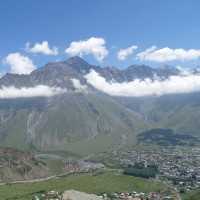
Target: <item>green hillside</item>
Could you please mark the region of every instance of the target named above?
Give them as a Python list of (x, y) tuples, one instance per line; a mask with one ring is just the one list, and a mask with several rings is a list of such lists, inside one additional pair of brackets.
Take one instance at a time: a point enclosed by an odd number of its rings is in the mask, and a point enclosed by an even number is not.
[(63, 150), (85, 155), (91, 153), (96, 153), (116, 148), (129, 143), (131, 138), (131, 144), (136, 143), (136, 136), (139, 131), (145, 129), (146, 125), (144, 121), (140, 118), (138, 114), (128, 110), (122, 105), (108, 96), (96, 93), (92, 94), (73, 93), (53, 98), (40, 107), (35, 106), (35, 108), (23, 106), (30, 104), (31, 99), (15, 102), (10, 102), (9, 108), (0, 101), (0, 114), (2, 118), (2, 124), (0, 128), (1, 133), (0, 145), (24, 149), (30, 149), (45, 151)]

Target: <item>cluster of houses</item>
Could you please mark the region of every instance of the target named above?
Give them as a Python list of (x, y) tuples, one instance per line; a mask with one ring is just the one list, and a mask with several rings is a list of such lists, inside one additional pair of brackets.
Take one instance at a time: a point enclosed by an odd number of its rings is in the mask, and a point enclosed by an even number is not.
[(105, 193), (101, 195), (98, 196), (93, 194), (86, 194), (86, 193), (73, 190), (69, 190), (62, 193), (62, 194), (56, 191), (50, 191), (46, 193), (35, 195), (34, 194), (33, 200), (172, 200), (174, 199), (170, 196), (167, 196), (160, 193), (155, 192), (151, 192), (148, 194), (146, 194), (142, 192), (131, 192), (129, 193), (127, 192), (107, 194)]
[(63, 200), (63, 196), (62, 193), (60, 193), (56, 191), (50, 191), (48, 192), (41, 193), (39, 194), (35, 194), (32, 199), (35, 200)]
[(114, 193), (107, 195), (109, 194), (104, 194), (100, 197), (102, 197), (102, 199), (107, 200), (173, 200), (173, 197), (172, 197), (168, 195), (163, 194), (156, 192), (145, 193), (141, 192), (137, 192), (133, 191), (135, 192), (132, 192), (128, 193), (130, 192), (118, 193)]
[(123, 152), (113, 152), (113, 155), (111, 156), (115, 163), (118, 162), (120, 166), (133, 166), (137, 163), (142, 163), (146, 166), (154, 164), (158, 167), (158, 171), (157, 178), (168, 181), (170, 183), (176, 186), (179, 190), (183, 191), (187, 191), (198, 188), (200, 187), (200, 148), (193, 148), (189, 149), (179, 148), (178, 147), (174, 148), (170, 147), (171, 148), (165, 148), (158, 150), (160, 151), (154, 150), (142, 150), (138, 151), (134, 150)]

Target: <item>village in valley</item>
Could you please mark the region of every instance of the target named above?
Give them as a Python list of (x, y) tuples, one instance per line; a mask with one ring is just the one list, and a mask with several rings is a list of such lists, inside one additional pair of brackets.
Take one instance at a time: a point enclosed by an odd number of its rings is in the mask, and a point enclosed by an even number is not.
[[(119, 166), (124, 169), (132, 168), (132, 175), (141, 177), (150, 178), (154, 178), (174, 187), (181, 193), (189, 192), (196, 189), (200, 187), (200, 148), (196, 147), (192, 148), (184, 147), (180, 147), (159, 147), (159, 149), (134, 150), (120, 151), (113, 151), (109, 156), (110, 158), (109, 163), (113, 162)], [(138, 168), (144, 171), (149, 169), (149, 166), (155, 166), (156, 170), (151, 175), (141, 174)], [(137, 169), (137, 173), (133, 170)]]
[[(112, 151), (109, 156), (109, 163), (103, 153), (98, 155), (95, 159), (91, 156), (86, 159), (75, 160), (71, 159), (66, 159), (64, 163), (64, 171), (71, 174), (91, 173), (94, 175), (109, 170), (115, 170), (122, 174), (131, 175), (129, 176), (140, 177), (149, 180), (154, 180), (166, 185), (166, 190), (146, 192), (134, 190), (134, 183), (132, 187), (133, 191), (125, 191), (108, 193), (106, 192), (96, 195), (96, 199), (113, 200), (180, 200), (180, 194), (184, 194), (199, 188), (200, 186), (200, 148), (191, 148), (189, 151), (179, 147), (173, 148), (161, 148), (159, 150), (136, 150), (134, 149), (125, 151)], [(55, 191), (47, 191), (33, 196), (33, 200), (51, 200), (49, 199), (65, 200), (62, 193)], [(109, 167), (110, 163), (114, 163), (115, 168)]]

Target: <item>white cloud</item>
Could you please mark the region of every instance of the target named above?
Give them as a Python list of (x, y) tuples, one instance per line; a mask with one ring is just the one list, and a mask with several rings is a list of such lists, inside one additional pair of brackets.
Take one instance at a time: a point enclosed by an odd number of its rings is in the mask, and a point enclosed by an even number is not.
[(64, 51), (68, 54), (68, 55), (73, 56), (79, 55), (80, 56), (92, 54), (98, 61), (102, 61), (108, 54), (108, 51), (105, 46), (106, 43), (104, 39), (102, 38), (92, 37), (86, 40), (77, 41), (71, 42), (70, 46)]
[(124, 60), (129, 56), (133, 54), (134, 50), (136, 50), (138, 47), (134, 45), (127, 48), (123, 49), (121, 49), (119, 50), (117, 54), (118, 59), (120, 60)]
[(185, 61), (194, 60), (200, 58), (200, 49), (190, 49), (186, 50), (181, 48), (177, 49), (171, 49), (167, 47), (159, 49), (158, 50), (155, 46), (151, 46), (153, 47), (147, 49), (144, 51), (137, 54), (137, 57), (142, 61), (153, 61), (158, 62), (177, 61)]
[(106, 93), (113, 96), (131, 96), (135, 97), (146, 96), (156, 95), (158, 96), (166, 94), (173, 94), (188, 93), (200, 91), (200, 75), (198, 74), (191, 74), (184, 76), (183, 75), (177, 76), (172, 76), (165, 80), (155, 80), (153, 81), (149, 79), (141, 80), (137, 79), (129, 82), (124, 82), (120, 83), (116, 82), (110, 82), (106, 81), (104, 77), (100, 76), (96, 71), (92, 70), (85, 76), (85, 77), (88, 83), (90, 84), (97, 89)]
[(30, 87), (25, 87), (17, 88), (14, 86), (8, 86), (10, 87), (2, 86), (0, 89), (0, 99), (4, 99), (21, 98), (40, 97), (50, 97), (56, 95), (61, 94), (67, 91), (65, 90), (67, 89), (63, 89), (58, 87), (51, 87), (44, 85), (36, 85), (38, 86)]
[(47, 55), (58, 55), (58, 49), (59, 48), (55, 47), (50, 48), (48, 42), (49, 41), (42, 41), (44, 42), (34, 44), (31, 48), (31, 46), (30, 43), (26, 43), (26, 49), (28, 52), (35, 53), (39, 53)]
[(186, 76), (191, 74), (194, 73), (194, 69), (190, 68), (183, 67), (179, 65), (178, 66), (177, 64), (176, 69), (180, 71), (178, 72), (182, 75)]
[(71, 80), (73, 84), (73, 85), (77, 91), (85, 91), (87, 89), (87, 85), (82, 85), (80, 82), (80, 80), (73, 78)]
[(21, 54), (17, 52), (15, 53), (11, 53), (7, 55), (7, 56), (3, 61), (4, 63), (9, 65), (10, 67), (10, 71), (11, 73), (20, 74), (28, 74), (32, 72), (32, 71), (36, 69), (36, 66), (35, 66), (30, 58)]

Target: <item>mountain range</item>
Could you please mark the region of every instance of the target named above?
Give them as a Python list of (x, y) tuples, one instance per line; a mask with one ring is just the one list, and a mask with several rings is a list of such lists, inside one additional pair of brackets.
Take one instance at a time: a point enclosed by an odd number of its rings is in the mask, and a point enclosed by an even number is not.
[[(167, 80), (171, 77), (183, 74), (179, 69), (173, 67), (165, 66), (161, 68), (153, 68), (146, 65), (131, 65), (125, 69), (121, 69), (114, 67), (102, 67), (89, 64), (80, 57), (72, 57), (65, 61), (48, 63), (43, 67), (37, 69), (28, 75), (8, 74), (4, 75), (0, 80), (0, 87), (3, 95), (0, 94), (0, 146), (5, 147), (12, 147), (24, 150), (49, 151), (69, 151), (74, 153), (86, 155), (90, 153), (94, 153), (111, 150), (125, 146), (137, 144), (137, 135), (146, 130), (160, 128), (172, 129), (177, 134), (185, 134), (192, 135), (196, 137), (200, 136), (198, 131), (200, 127), (198, 120), (200, 116), (200, 95), (199, 91), (187, 93), (157, 95), (131, 96), (112, 95), (100, 90), (87, 80), (87, 75), (92, 71), (98, 73), (105, 82), (122, 84), (136, 80)], [(45, 90), (41, 90), (35, 96), (34, 93), (38, 86), (48, 89), (53, 88), (52, 93), (45, 95)], [(197, 74), (198, 70), (191, 73)]]

